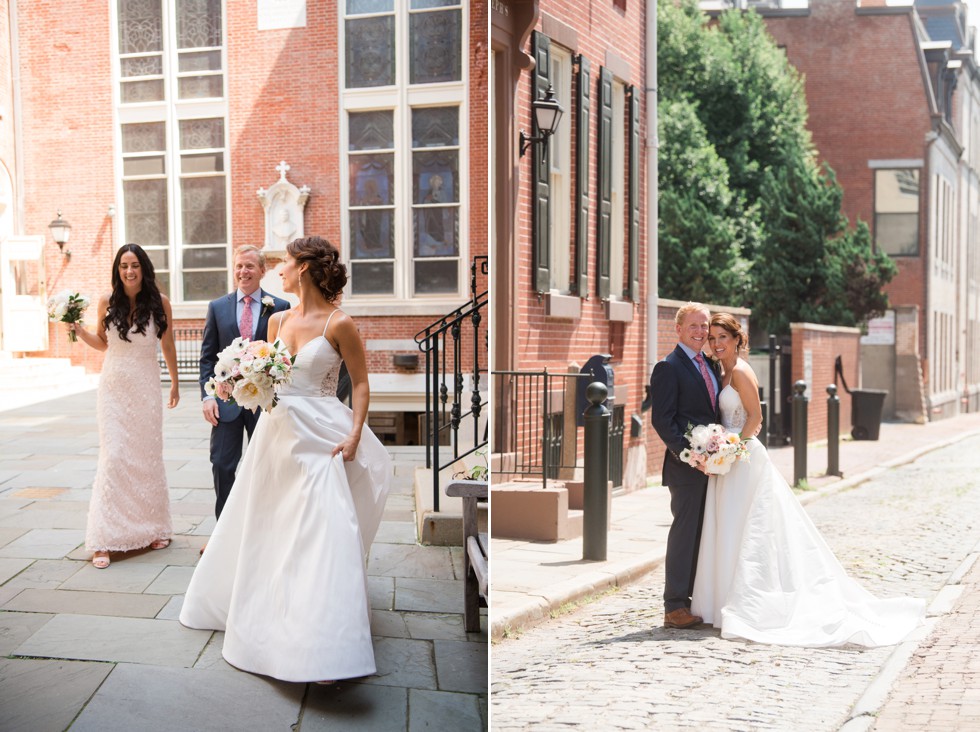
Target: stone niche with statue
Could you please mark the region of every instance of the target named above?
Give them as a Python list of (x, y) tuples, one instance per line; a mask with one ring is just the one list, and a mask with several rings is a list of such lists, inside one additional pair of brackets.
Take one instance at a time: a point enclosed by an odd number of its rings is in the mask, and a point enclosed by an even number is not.
[(286, 246), (290, 241), (304, 236), (304, 211), (311, 189), (305, 185), (298, 187), (286, 178), (290, 166), (283, 160), (274, 169), (279, 172), (280, 178), (268, 188), (258, 188), (257, 195), (264, 210), (265, 231), (264, 248), (267, 264), (267, 272), (261, 283), (263, 289), (291, 300), (296, 299), (282, 294), (280, 277), (275, 272), (276, 266), (285, 259)]

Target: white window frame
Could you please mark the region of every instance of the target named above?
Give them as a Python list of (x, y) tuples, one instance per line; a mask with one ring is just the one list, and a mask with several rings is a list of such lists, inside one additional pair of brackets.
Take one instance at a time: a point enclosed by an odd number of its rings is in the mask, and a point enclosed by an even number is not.
[[(175, 317), (203, 316), (202, 304), (207, 300), (185, 301), (183, 281), (183, 224), (181, 214), (181, 178), (200, 176), (200, 174), (181, 175), (180, 121), (198, 119), (222, 119), (224, 127), (224, 170), (226, 206), (226, 291), (231, 290), (233, 233), (232, 226), (231, 170), (228, 115), (227, 2), (222, 2), (222, 23), (221, 72), (179, 72), (176, 32), (176, 0), (161, 0), (163, 19), (163, 65), (164, 97), (163, 101), (122, 103), (118, 16), (118, 0), (110, 1), (110, 44), (112, 59), (114, 152), (117, 222), (113, 227), (116, 248), (127, 243), (125, 227), (125, 200), (123, 188), (122, 124), (165, 122), (166, 148), (164, 155), (168, 210), (168, 270), (170, 281), (169, 295), (175, 307)], [(182, 100), (178, 97), (179, 80), (186, 76), (218, 74), (223, 76), (223, 97)]]
[[(394, 177), (394, 294), (353, 295), (349, 281), (344, 296), (344, 310), (353, 315), (392, 315), (392, 305), (397, 303), (398, 313), (406, 315), (438, 315), (459, 306), (469, 298), (469, 113), (468, 3), (461, 1), (461, 76), (459, 81), (409, 85), (409, 1), (395, 0), (395, 84), (377, 87), (346, 89), (345, 73), (339, 73), (340, 114), (339, 127), (341, 210), (347, 213), (351, 199), (348, 159), (349, 135), (348, 112), (392, 110), (395, 142), (393, 173)], [(411, 112), (413, 107), (457, 106), (459, 110), (459, 215), (457, 292), (415, 295), (413, 291), (414, 273), (412, 183), (412, 145)], [(346, 0), (338, 0), (338, 52), (342, 67), (346, 62)], [(344, 262), (351, 262), (351, 236), (349, 215), (341, 217), (341, 255)], [(371, 13), (349, 17), (370, 18)]]

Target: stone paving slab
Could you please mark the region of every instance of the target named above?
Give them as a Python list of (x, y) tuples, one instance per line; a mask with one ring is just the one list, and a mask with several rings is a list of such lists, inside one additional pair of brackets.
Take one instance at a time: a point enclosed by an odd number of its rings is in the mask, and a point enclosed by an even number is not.
[(488, 724), (486, 707), (481, 707), (474, 696), (437, 691), (412, 689), (409, 694), (410, 702), (410, 732), (418, 730), (476, 730), (488, 728)]
[(13, 612), (1, 611), (0, 616), (0, 656), (10, 655), (13, 650), (21, 645), (55, 616), (50, 614)]
[(280, 730), (288, 732), (298, 720), (304, 685), (278, 682), (249, 674), (201, 669), (147, 667), (122, 663), (115, 668), (72, 726), (71, 732), (106, 732), (110, 730), (138, 730), (142, 732), (176, 732), (182, 730)]
[(376, 638), (374, 644), (375, 657), (377, 670), (376, 675), (364, 678), (362, 683), (418, 688), (437, 689), (432, 644), (427, 641), (393, 638)]
[(23, 571), (5, 584), (6, 587), (19, 588), (40, 588), (55, 589), (80, 570), (85, 564), (67, 559), (40, 559), (35, 561)]
[(186, 567), (168, 566), (146, 589), (144, 592), (150, 594), (172, 595), (185, 593), (194, 571), (194, 567)]
[(395, 580), (395, 610), (445, 613), (461, 613), (463, 609), (463, 581), (430, 579), (405, 578), (399, 577)]
[[(0, 659), (0, 730), (7, 732), (63, 732), (113, 669), (111, 664), (72, 661), (24, 659)], [(38, 704), (40, 698), (44, 703)]]
[(473, 643), (465, 641), (433, 640), (439, 690), (445, 691), (477, 693), (489, 686), (488, 669), (477, 662), (481, 658), (486, 658), (488, 646), (484, 643)]
[(71, 529), (83, 532), (86, 526), (86, 513), (68, 510), (55, 509), (43, 511), (24, 509), (11, 516), (0, 517), (0, 526), (17, 527), (28, 529)]
[(375, 539), (375, 543), (396, 544), (406, 544), (413, 545), (417, 543), (416, 531), (414, 525), (407, 520), (401, 521), (382, 521)]
[(394, 544), (375, 543), (371, 549), (367, 572), (376, 576), (413, 577), (429, 579), (455, 580), (449, 549), (445, 547), (413, 546)]
[[(72, 551), (85, 540), (85, 530), (66, 528), (37, 528), (28, 531), (20, 537), (12, 541), (0, 549), (0, 557), (22, 557), (60, 559)], [(48, 517), (62, 512), (46, 511), (20, 511), (19, 517), (39, 516)], [(84, 515), (81, 522), (84, 526)]]
[(32, 559), (24, 557), (18, 557), (6, 558), (0, 557), (0, 584), (4, 583), (16, 576), (33, 563)]
[(169, 600), (168, 597), (126, 593), (90, 592), (51, 589), (27, 588), (3, 605), (1, 609), (25, 612), (60, 613), (71, 613), (81, 615), (97, 615), (148, 618), (155, 618)]
[(142, 593), (167, 566), (162, 564), (135, 563), (114, 559), (108, 569), (97, 569), (90, 563), (86, 563), (83, 568), (62, 585), (63, 589)]
[[(338, 730), (353, 732), (404, 732), (408, 727), (408, 690), (404, 688), (357, 683), (343, 682), (330, 687), (311, 685), (307, 701), (298, 732), (331, 732)], [(454, 729), (440, 726), (431, 729)]]
[(210, 637), (212, 632), (186, 629), (177, 622), (136, 618), (103, 617), (90, 615), (58, 614), (13, 651), (14, 655), (34, 657), (138, 663), (159, 666), (191, 667)]

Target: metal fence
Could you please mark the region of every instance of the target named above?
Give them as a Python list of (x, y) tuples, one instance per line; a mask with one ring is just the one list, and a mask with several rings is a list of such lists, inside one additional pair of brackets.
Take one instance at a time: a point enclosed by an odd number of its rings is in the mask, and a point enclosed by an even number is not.
[[(173, 333), (176, 348), (178, 376), (179, 380), (197, 381), (199, 377), (201, 348), (203, 333), (203, 328), (175, 328)], [(162, 352), (158, 351), (158, 360), (161, 370), (161, 374), (164, 379), (169, 378)]]
[(566, 410), (563, 399), (558, 401), (556, 390), (565, 395), (568, 379), (592, 378), (587, 374), (550, 373), (545, 369), (539, 372), (521, 371), (496, 371), (492, 372), (494, 408), (503, 428), (495, 434), (501, 444), (493, 446), (494, 452), (513, 454), (513, 469), (504, 472), (524, 477), (541, 477), (543, 487), (547, 486), (548, 479), (556, 479), (564, 468), (575, 468), (577, 464), (577, 430), (566, 431), (564, 427)]

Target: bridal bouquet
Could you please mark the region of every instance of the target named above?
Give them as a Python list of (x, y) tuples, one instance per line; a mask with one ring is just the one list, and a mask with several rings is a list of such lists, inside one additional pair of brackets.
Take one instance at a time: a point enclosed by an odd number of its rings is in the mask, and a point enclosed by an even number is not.
[[(47, 302), (48, 320), (69, 323), (80, 323), (84, 312), (90, 304), (90, 298), (69, 290), (64, 290), (50, 297)], [(75, 331), (68, 331), (69, 342), (77, 342), (77, 335)]]
[(690, 425), (685, 435), (691, 447), (682, 451), (679, 456), (682, 461), (695, 468), (705, 469), (707, 473), (720, 475), (727, 474), (734, 463), (738, 460), (748, 460), (749, 454), (746, 445), (736, 433), (730, 432), (720, 424), (694, 426)]
[(278, 340), (273, 344), (260, 340), (253, 341), (238, 337), (219, 354), (213, 375), (205, 385), (205, 393), (254, 411), (260, 408), (271, 410), (278, 401), (277, 389), (293, 380), (291, 372), (295, 359)]

